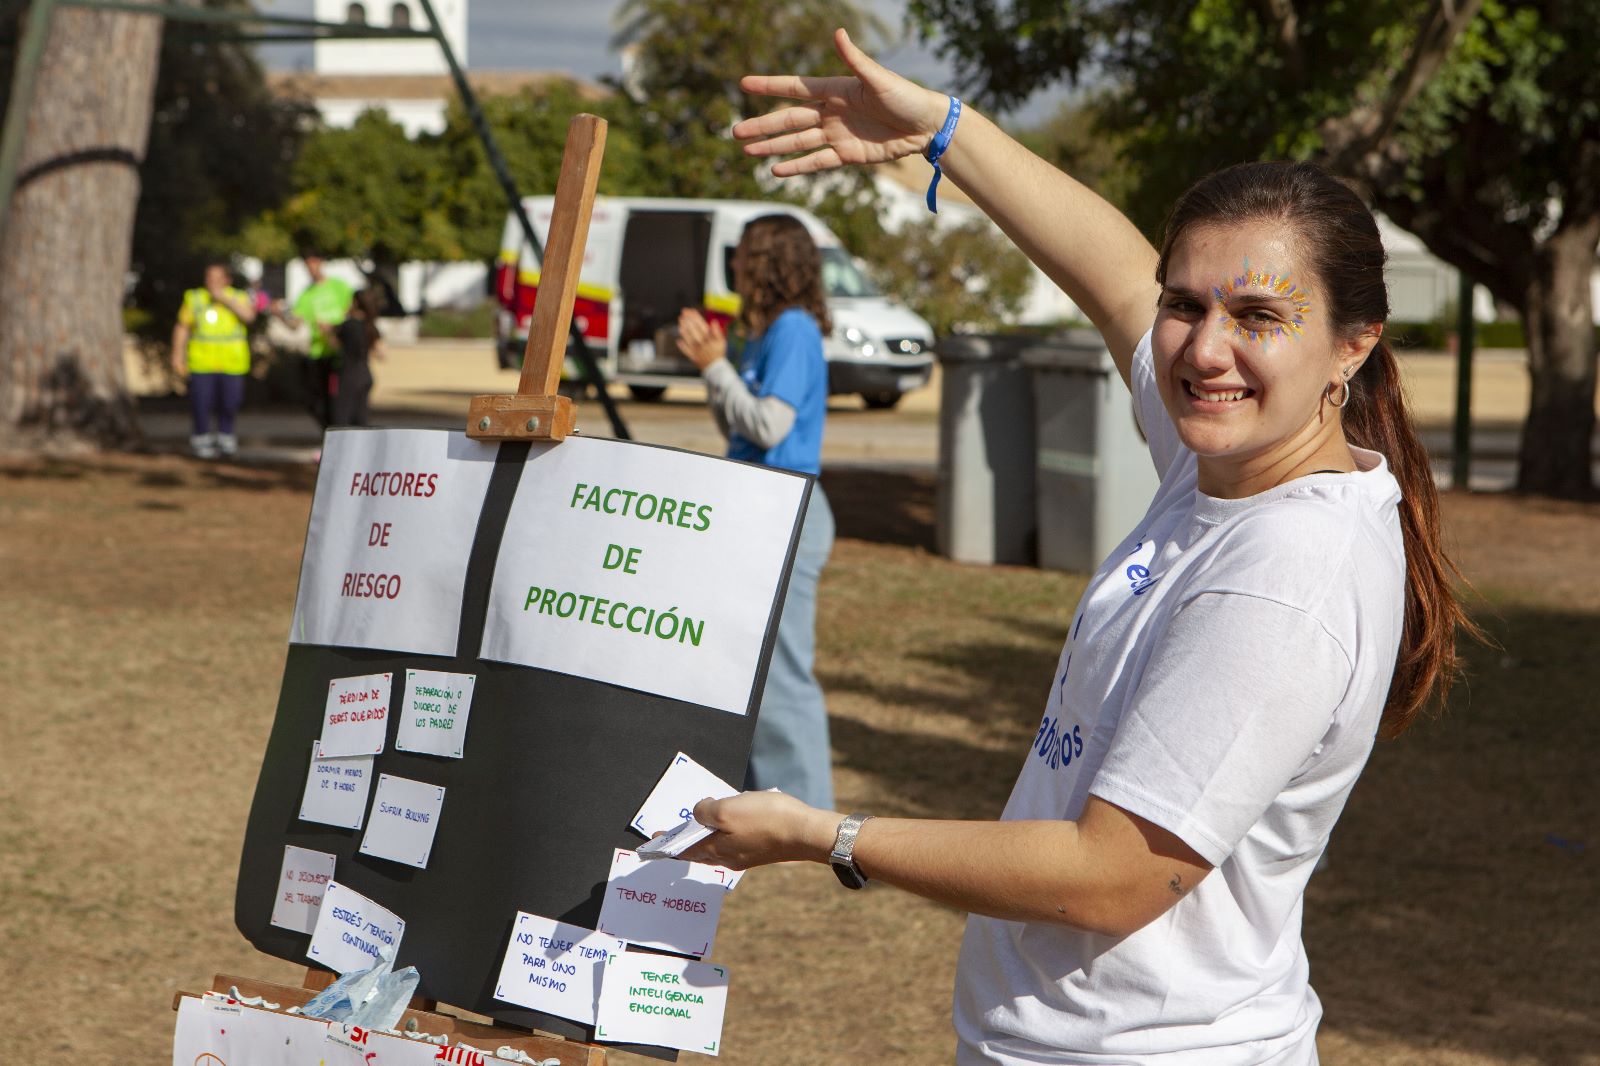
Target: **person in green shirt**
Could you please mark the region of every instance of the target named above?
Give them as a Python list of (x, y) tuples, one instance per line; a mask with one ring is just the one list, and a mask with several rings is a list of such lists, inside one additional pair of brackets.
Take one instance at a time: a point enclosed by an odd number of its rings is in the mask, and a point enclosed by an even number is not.
[(318, 251), (306, 250), (301, 255), (313, 283), (302, 292), (284, 318), (291, 326), (304, 322), (311, 327), (306, 378), (309, 408), (314, 418), (325, 428), (329, 424), (330, 392), (336, 388), (337, 358), (338, 349), (334, 334), (338, 326), (348, 315), (354, 296), (354, 289), (343, 280), (324, 275), (324, 258)]

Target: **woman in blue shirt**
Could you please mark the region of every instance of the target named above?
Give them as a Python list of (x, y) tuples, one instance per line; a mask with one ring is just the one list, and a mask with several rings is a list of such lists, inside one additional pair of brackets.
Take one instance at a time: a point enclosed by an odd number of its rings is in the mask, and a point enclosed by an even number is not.
[[(766, 215), (748, 222), (732, 259), (734, 287), (741, 299), (740, 321), (747, 337), (737, 371), (728, 360), (724, 331), (692, 308), (683, 311), (679, 318), (680, 348), (700, 369), (707, 385), (711, 410), (728, 442), (728, 457), (818, 476), (829, 386), (821, 339), (831, 327), (822, 281), (820, 253), (803, 224), (789, 215)], [(824, 810), (832, 807), (831, 760), (825, 703), (814, 673), (816, 587), (834, 540), (834, 519), (820, 484), (813, 487), (763, 695), (745, 788), (777, 788)]]

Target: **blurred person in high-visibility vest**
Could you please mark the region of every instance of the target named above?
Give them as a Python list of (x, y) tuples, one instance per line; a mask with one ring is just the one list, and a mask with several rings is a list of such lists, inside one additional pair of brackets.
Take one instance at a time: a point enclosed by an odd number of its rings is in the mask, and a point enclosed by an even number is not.
[(310, 412), (324, 429), (330, 424), (331, 397), (338, 389), (337, 364), (338, 349), (335, 331), (348, 315), (354, 296), (354, 288), (342, 279), (324, 275), (325, 259), (318, 251), (304, 250), (302, 257), (312, 282), (296, 299), (291, 310), (284, 311), (281, 301), (277, 308), (290, 326), (304, 322), (310, 326), (306, 385)]
[(247, 329), (258, 313), (247, 293), (231, 286), (231, 272), (227, 262), (219, 260), (206, 264), (203, 287), (186, 290), (172, 337), (172, 364), (177, 375), (187, 374), (192, 416), (191, 450), (198, 458), (230, 457), (237, 453), (236, 418), (243, 401), (251, 360)]

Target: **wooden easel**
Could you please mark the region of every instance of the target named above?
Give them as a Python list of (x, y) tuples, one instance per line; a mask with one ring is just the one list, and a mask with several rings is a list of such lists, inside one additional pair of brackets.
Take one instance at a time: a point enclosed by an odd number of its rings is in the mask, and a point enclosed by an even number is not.
[(594, 115), (580, 114), (569, 125), (535, 305), (528, 335), (518, 392), (514, 395), (481, 395), (471, 398), (466, 433), (469, 438), (488, 441), (562, 440), (575, 429), (576, 413), (571, 400), (557, 394), (557, 390), (606, 138), (607, 123)]
[[(470, 400), (466, 436), (481, 441), (561, 441), (576, 430), (576, 412), (572, 401), (557, 392), (606, 138), (607, 122), (591, 114), (578, 114), (569, 124), (536, 302), (533, 312), (518, 391), (515, 395), (477, 395)], [(399, 1029), (438, 1035), (476, 1046), (490, 1058), (498, 1047), (510, 1046), (536, 1059), (557, 1058), (563, 1066), (606, 1066), (606, 1048), (496, 1024), (483, 1024), (438, 1012), (436, 1002), (415, 996), (399, 1023)], [(234, 987), (245, 997), (260, 997), (285, 1009), (302, 1005), (333, 981), (332, 973), (309, 968), (302, 988), (224, 974), (214, 975), (210, 991), (228, 994)], [(184, 998), (201, 994), (182, 990), (173, 997), (174, 1011)]]

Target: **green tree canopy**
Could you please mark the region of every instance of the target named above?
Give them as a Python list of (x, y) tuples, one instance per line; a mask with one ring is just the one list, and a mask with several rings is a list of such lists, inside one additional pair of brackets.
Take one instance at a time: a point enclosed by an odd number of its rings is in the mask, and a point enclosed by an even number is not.
[[(594, 113), (608, 122), (606, 147), (598, 189), (599, 195), (659, 195), (652, 183), (624, 102), (610, 94), (597, 98), (570, 81), (553, 81), (540, 87), (526, 87), (516, 94), (481, 98), (483, 113), (522, 196), (554, 194), (570, 118), (581, 112)], [(443, 163), (443, 183), (436, 192), (442, 197), (467, 257), (485, 259), (495, 256), (508, 206), (464, 106), (453, 100), (448, 111), (446, 129), (437, 140)]]
[(1589, 494), (1597, 360), (1589, 282), (1600, 240), (1600, 32), (1600, 0), (1364, 0), (1360, 3), (1285, 0), (912, 0), (912, 12), (926, 37), (955, 64), (965, 85), (990, 104), (1012, 104), (1054, 81), (1093, 81), (1104, 93), (1103, 123), (1125, 142), (1129, 213), (1152, 237), (1181, 189), (1206, 172), (1234, 162), (1275, 157), (1314, 158), (1361, 185), (1376, 207), (1420, 237), (1430, 249), (1519, 311), (1527, 332), (1534, 395), (1523, 436), (1518, 483), (1525, 490), (1569, 496)]
[[(290, 170), (311, 112), (307, 105), (274, 97), (250, 48), (205, 36), (192, 24), (168, 23), (164, 30), (150, 134), (140, 170), (141, 191), (134, 224), (131, 267), (137, 278), (133, 298), (141, 312), (141, 333), (165, 338), (186, 289), (200, 285), (204, 260), (243, 252), (242, 234), (254, 216), (281, 203), (290, 191)], [(249, 8), (243, 0), (209, 0), (206, 6), (234, 10)]]
[[(272, 250), (281, 252), (285, 243), (297, 249), (311, 247), (330, 257), (348, 257), (392, 264), (411, 259), (460, 259), (468, 256), (439, 192), (447, 187), (443, 155), (431, 141), (410, 139), (402, 128), (379, 109), (363, 112), (349, 128), (320, 128), (308, 137), (292, 169), (293, 192), (281, 209), (266, 216), (266, 221), (282, 238)], [(266, 233), (258, 229), (256, 240), (267, 241)]]
[(873, 271), (885, 289), (903, 296), (910, 308), (929, 322), (936, 336), (942, 337), (958, 331), (992, 331), (1017, 319), (1034, 275), (1027, 258), (999, 232), (980, 219), (955, 226), (906, 226), (891, 240), (894, 254), (880, 256)]

